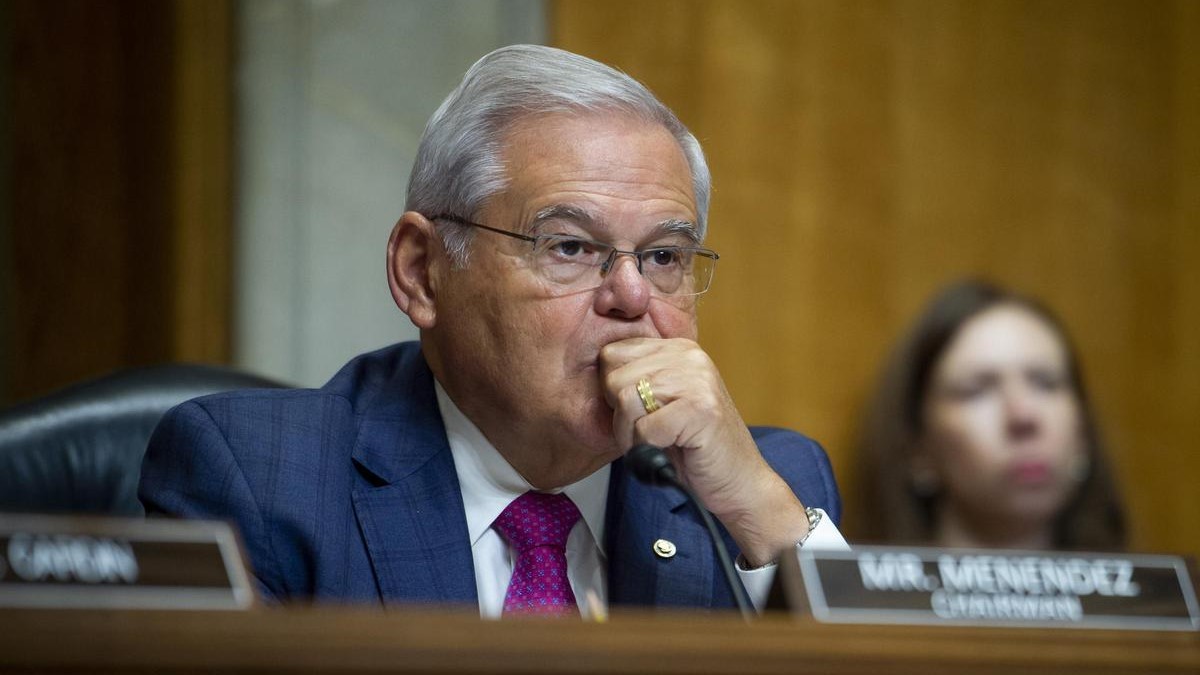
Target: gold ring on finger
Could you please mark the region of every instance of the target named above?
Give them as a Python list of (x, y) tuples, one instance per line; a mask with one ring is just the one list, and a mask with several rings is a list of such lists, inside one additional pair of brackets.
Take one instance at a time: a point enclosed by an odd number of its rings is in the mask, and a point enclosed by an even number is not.
[(653, 413), (660, 407), (654, 396), (650, 383), (647, 379), (643, 378), (637, 382), (637, 391), (647, 414)]

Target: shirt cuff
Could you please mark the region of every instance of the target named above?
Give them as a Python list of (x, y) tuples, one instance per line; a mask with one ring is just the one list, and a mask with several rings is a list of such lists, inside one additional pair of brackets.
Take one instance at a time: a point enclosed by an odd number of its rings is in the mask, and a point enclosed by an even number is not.
[[(748, 596), (758, 613), (762, 612), (778, 567), (777, 563), (772, 563), (765, 566), (749, 570), (743, 569), (741, 556), (739, 556), (735, 568)], [(821, 518), (817, 525), (808, 535), (803, 544), (797, 544), (795, 549), (847, 551), (851, 548), (831, 518), (821, 509)]]

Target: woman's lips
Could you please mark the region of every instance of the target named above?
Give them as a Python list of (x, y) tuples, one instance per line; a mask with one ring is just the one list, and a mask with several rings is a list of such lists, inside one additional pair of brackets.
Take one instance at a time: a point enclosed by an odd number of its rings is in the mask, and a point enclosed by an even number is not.
[(1013, 464), (1009, 471), (1009, 475), (1013, 482), (1019, 485), (1032, 486), (1044, 484), (1050, 481), (1054, 477), (1048, 463), (1041, 461), (1020, 461)]

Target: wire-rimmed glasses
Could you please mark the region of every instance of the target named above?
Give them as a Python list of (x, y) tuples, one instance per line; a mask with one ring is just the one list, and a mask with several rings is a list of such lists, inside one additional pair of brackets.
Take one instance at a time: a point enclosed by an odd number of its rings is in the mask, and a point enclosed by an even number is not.
[(545, 279), (558, 285), (577, 290), (585, 290), (599, 286), (603, 277), (615, 264), (618, 256), (627, 255), (633, 258), (639, 272), (660, 295), (674, 297), (699, 295), (709, 290), (719, 255), (710, 249), (686, 246), (658, 246), (635, 251), (625, 251), (605, 243), (577, 236), (562, 234), (527, 235), (473, 222), (453, 214), (443, 213), (428, 217), (432, 221), (445, 221), (485, 230), (531, 243), (529, 258), (532, 268)]

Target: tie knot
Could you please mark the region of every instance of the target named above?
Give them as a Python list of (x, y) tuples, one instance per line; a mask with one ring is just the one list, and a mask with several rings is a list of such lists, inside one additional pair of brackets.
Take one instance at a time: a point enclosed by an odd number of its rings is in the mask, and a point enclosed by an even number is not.
[(530, 491), (522, 495), (509, 504), (496, 520), (493, 527), (520, 553), (537, 547), (548, 546), (563, 548), (571, 530), (581, 515), (575, 504), (564, 494), (549, 494)]

